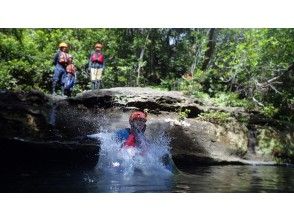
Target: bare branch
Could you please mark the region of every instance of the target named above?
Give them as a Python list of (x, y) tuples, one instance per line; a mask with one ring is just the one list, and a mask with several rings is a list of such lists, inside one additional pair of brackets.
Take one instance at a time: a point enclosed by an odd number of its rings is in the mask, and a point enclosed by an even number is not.
[(260, 102), (253, 97), (252, 96), (252, 100), (256, 103), (258, 104), (256, 105), (262, 106), (263, 108), (264, 104)]
[(284, 73), (282, 73), (282, 74), (273, 78), (269, 80), (268, 79), (266, 83), (270, 84), (272, 82), (276, 80), (281, 77)]
[(275, 88), (272, 84), (269, 84), (269, 85), (276, 93), (281, 94), (283, 94)]

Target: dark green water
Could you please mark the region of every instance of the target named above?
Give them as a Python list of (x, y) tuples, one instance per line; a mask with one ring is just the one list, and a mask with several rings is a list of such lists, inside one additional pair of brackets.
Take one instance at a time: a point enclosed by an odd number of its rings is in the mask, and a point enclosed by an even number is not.
[(19, 173), (7, 172), (1, 175), (1, 182), (0, 186), (1, 192), (58, 192), (62, 193), (71, 192), (75, 192), (79, 193), (86, 192), (90, 193), (109, 192), (187, 192), (194, 193), (198, 192), (205, 193), (216, 193), (221, 192), (225, 193), (236, 192), (294, 192), (294, 167), (258, 166), (235, 166), (228, 165), (226, 166), (203, 166), (187, 170), (176, 174), (165, 176), (158, 174), (150, 176), (143, 175), (142, 173), (138, 172), (131, 176), (127, 176), (103, 173), (94, 169), (92, 170), (52, 170), (40, 171), (40, 170), (17, 172)]

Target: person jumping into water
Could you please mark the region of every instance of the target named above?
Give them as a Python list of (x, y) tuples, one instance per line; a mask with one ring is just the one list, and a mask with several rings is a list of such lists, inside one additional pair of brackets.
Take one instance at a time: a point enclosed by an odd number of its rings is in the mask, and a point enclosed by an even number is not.
[(125, 128), (117, 131), (115, 134), (117, 141), (122, 142), (123, 142), (122, 147), (123, 149), (134, 148), (139, 148), (142, 150), (146, 150), (146, 139), (144, 133), (146, 129), (147, 115), (147, 113), (142, 111), (136, 111), (132, 112), (129, 118), (130, 128)]
[[(150, 149), (150, 143), (145, 136), (146, 125), (147, 119), (147, 113), (143, 111), (135, 111), (130, 114), (129, 119), (130, 128), (125, 128), (115, 131), (113, 137), (117, 143), (121, 143), (121, 148), (120, 146), (119, 154), (123, 152), (128, 152), (131, 158), (135, 158), (137, 156), (143, 157), (147, 156)], [(169, 171), (173, 172), (174, 165), (170, 154), (166, 154), (162, 156), (161, 155), (160, 159), (163, 164)], [(122, 162), (116, 161), (112, 163), (112, 167), (119, 167)], [(92, 135), (87, 135), (88, 138), (97, 138), (97, 133)]]
[[(121, 150), (122, 148), (122, 150), (137, 149), (140, 151), (139, 155), (144, 156), (145, 156), (149, 149), (148, 146), (150, 144), (148, 140), (146, 139), (145, 134), (147, 118), (147, 113), (142, 111), (135, 111), (133, 112), (132, 112), (129, 118), (130, 128), (125, 128), (117, 131), (115, 134), (116, 139), (118, 142), (122, 142)], [(161, 160), (165, 167), (170, 171), (172, 171), (174, 166), (173, 162), (170, 155), (168, 154), (167, 154), (163, 156), (162, 155)]]

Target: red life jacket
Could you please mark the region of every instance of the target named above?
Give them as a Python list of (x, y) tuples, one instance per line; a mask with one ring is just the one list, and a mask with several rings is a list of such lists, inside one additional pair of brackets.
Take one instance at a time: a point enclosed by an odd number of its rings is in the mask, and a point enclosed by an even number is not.
[(91, 62), (96, 62), (100, 64), (103, 64), (104, 62), (104, 57), (102, 53), (98, 53), (96, 52), (92, 54), (91, 59), (90, 57)]
[(59, 63), (63, 65), (67, 65), (69, 56), (68, 55), (67, 53), (61, 51), (59, 54), (58, 61)]
[(123, 148), (131, 148), (135, 147), (136, 142), (135, 137), (135, 135), (131, 133), (126, 140), (123, 145)]

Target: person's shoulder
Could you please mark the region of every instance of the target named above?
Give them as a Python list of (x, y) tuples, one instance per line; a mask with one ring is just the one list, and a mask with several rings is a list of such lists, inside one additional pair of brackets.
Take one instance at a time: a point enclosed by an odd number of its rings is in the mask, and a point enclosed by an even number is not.
[(121, 141), (125, 139), (127, 139), (128, 135), (129, 137), (130, 132), (130, 128), (122, 128), (124, 129), (120, 129), (115, 132), (115, 135), (118, 140)]
[(124, 129), (120, 129), (115, 132), (115, 133), (120, 134), (125, 133), (129, 134), (130, 132), (130, 128), (122, 128)]

